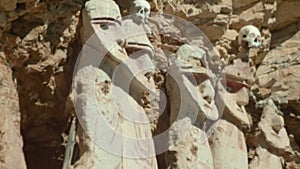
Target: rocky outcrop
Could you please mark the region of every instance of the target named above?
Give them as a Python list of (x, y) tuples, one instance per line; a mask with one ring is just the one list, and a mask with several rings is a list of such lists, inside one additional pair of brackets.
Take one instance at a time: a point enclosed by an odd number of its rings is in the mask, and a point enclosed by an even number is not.
[(23, 152), (23, 141), (22, 137), (20, 133), (21, 116), (19, 106), (19, 100), (15, 83), (12, 77), (13, 77), (12, 72), (6, 61), (4, 60), (3, 53), (0, 53), (0, 107), (1, 111), (0, 126), (0, 168), (7, 169), (13, 168), (26, 169), (25, 159)]
[(256, 152), (257, 156), (253, 159), (249, 165), (249, 168), (252, 169), (270, 168), (275, 169), (282, 169), (283, 167), (281, 158), (273, 154), (267, 150), (260, 147), (259, 146), (256, 150)]
[[(176, 168), (180, 169), (189, 168), (198, 168), (213, 169), (214, 167), (211, 149), (208, 143), (206, 133), (194, 126), (192, 126), (190, 119), (186, 118), (177, 121), (173, 124), (171, 130), (170, 128), (169, 149), (166, 155), (166, 163), (169, 168)], [(185, 132), (189, 130), (189, 133)]]
[(300, 32), (297, 32), (291, 39), (286, 41), (280, 46), (268, 52), (258, 69), (256, 74), (258, 82), (258, 87), (257, 92), (259, 97), (265, 98), (270, 97), (277, 103), (281, 105), (285, 105), (289, 107), (289, 109), (284, 108), (282, 110), (285, 116), (287, 129), (291, 134), (295, 135), (296, 139), (300, 141), (299, 133), (300, 133), (298, 128), (293, 125), (299, 121), (299, 113), (300, 108), (298, 103), (300, 95), (299, 88), (299, 77), (296, 72), (298, 71), (299, 67), (299, 48)]
[(246, 169), (248, 168), (248, 164), (247, 149), (244, 136), (242, 132), (235, 126), (227, 121), (222, 120), (216, 124), (217, 126), (213, 135), (209, 138), (214, 162), (214, 168), (219, 169), (231, 169), (235, 168)]
[[(70, 112), (65, 111), (65, 104), (68, 98), (72, 75), (72, 69), (77, 53), (80, 49), (80, 41), (76, 40), (77, 29), (81, 8), (80, 2), (71, 1), (67, 0), (63, 1), (51, 1), (19, 0), (15, 0), (9, 1), (5, 0), (0, 2), (0, 44), (2, 58), (12, 72), (11, 79), (14, 78), (16, 88), (18, 93), (17, 100), (13, 103), (19, 106), (21, 114), (21, 131), (24, 141), (24, 151), (28, 168), (60, 168), (62, 161), (61, 157), (64, 152), (64, 140), (62, 136), (68, 126), (68, 120)], [(14, 133), (20, 133), (20, 129), (17, 127)], [(21, 148), (21, 143), (19, 140), (17, 145)], [(11, 97), (6, 94), (2, 96), (8, 98)], [(9, 128), (13, 129), (15, 125), (11, 125)], [(6, 166), (10, 168), (20, 168), (18, 167)], [(12, 137), (9, 141), (16, 140)], [(9, 83), (11, 87), (15, 85)]]
[(264, 139), (269, 146), (277, 149), (281, 149), (283, 151), (289, 148), (290, 148), (290, 142), (286, 131), (284, 127), (284, 122), (283, 117), (280, 116), (276, 107), (272, 102), (273, 101), (269, 100), (263, 111), (260, 122), (259, 121), (258, 126), (261, 131), (264, 138)]
[[(91, 168), (95, 167), (118, 168), (212, 168), (289, 169), (300, 168), (300, 131), (299, 127), (300, 117), (299, 59), (300, 53), (300, 15), (299, 10), (300, 2), (296, 0), (251, 0), (247, 1), (233, 0), (200, 1), (194, 0), (149, 0), (151, 11), (179, 16), (189, 22), (171, 17), (162, 17), (155, 15), (146, 20), (148, 16), (142, 16), (143, 20), (124, 18), (140, 3), (134, 3), (130, 0), (106, 0), (90, 8), (86, 8), (92, 0), (87, 2), (82, 0), (45, 1), (41, 0), (0, 0), (0, 7), (0, 105), (1, 109), (0, 126), (0, 168), (27, 168), (32, 169), (47, 168), (52, 169), (61, 168), (70, 119), (76, 109), (81, 109), (83, 117), (87, 118), (77, 130), (78, 139), (72, 163), (74, 168)], [(168, 140), (161, 142), (152, 141), (149, 150), (159, 153), (156, 159), (152, 156), (141, 160), (132, 159), (111, 154), (98, 147), (86, 133), (85, 128), (93, 129), (93, 119), (86, 115), (93, 110), (98, 111), (103, 110), (108, 124), (113, 125), (123, 133), (134, 137), (145, 136), (153, 137), (166, 131)], [(121, 118), (122, 111), (115, 111), (108, 96), (113, 94), (107, 91), (112, 85), (113, 75), (119, 65), (124, 66), (117, 71), (123, 72), (120, 79), (130, 79), (138, 69), (148, 66), (152, 68), (140, 72), (129, 85), (131, 92), (119, 97), (119, 103), (128, 102), (141, 111), (140, 117), (150, 124), (143, 126), (135, 125)], [(70, 95), (72, 74), (78, 54), (92, 33), (95, 28), (105, 30), (98, 34), (101, 44), (96, 46), (97, 51), (108, 52), (100, 66), (98, 54), (89, 64), (82, 58), (79, 66), (94, 65), (86, 68), (83, 77), (78, 78), (76, 90)], [(261, 32), (261, 47), (243, 50), (237, 40), (240, 28), (246, 25), (255, 25)], [(98, 91), (85, 95), (80, 93), (81, 87), (96, 79), (100, 80), (90, 87)], [(123, 153), (144, 153), (143, 144), (132, 142), (137, 148), (126, 149)], [(129, 60), (135, 67), (120, 63), (141, 55), (141, 60)], [(247, 55), (249, 62), (239, 61), (240, 55)], [(160, 153), (160, 146), (171, 149)], [(142, 48), (148, 52), (142, 54), (136, 51)], [(209, 144), (200, 139), (204, 136), (209, 139)], [(74, 107), (70, 100), (69, 95), (73, 100), (78, 107)], [(96, 100), (91, 99), (89, 95), (97, 95)], [(86, 76), (92, 75), (94, 79), (87, 80)], [(197, 32), (194, 28), (199, 28), (204, 34)], [(104, 109), (93, 108), (97, 105)], [(219, 124), (213, 120), (221, 120)], [(124, 83), (118, 83), (122, 88)], [(128, 118), (133, 113), (127, 113)], [(128, 144), (123, 141), (120, 145)], [(92, 16), (89, 20), (83, 19)]]

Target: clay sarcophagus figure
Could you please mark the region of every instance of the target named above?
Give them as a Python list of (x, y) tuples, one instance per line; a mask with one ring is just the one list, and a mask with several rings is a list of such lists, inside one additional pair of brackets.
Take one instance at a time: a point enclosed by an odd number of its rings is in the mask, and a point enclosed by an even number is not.
[[(112, 0), (96, 1), (98, 0), (91, 0), (85, 3), (85, 8), (83, 12), (83, 26), (81, 33), (84, 44), (76, 66), (77, 69), (73, 83), (73, 89), (72, 96), (78, 118), (81, 124), (81, 130), (78, 132), (80, 140), (81, 154), (80, 160), (73, 166), (78, 169), (87, 167), (90, 168), (157, 168), (154, 146), (149, 121), (143, 108), (138, 102), (143, 92), (152, 92), (155, 87), (153, 83), (144, 75), (148, 72), (152, 72), (154, 67), (151, 61), (152, 51), (152, 47), (142, 26), (134, 22), (130, 18), (122, 20), (118, 5)], [(129, 55), (128, 54), (133, 47), (135, 51)], [(136, 93), (129, 93), (131, 87)], [(148, 69), (143, 70), (144, 66)]]

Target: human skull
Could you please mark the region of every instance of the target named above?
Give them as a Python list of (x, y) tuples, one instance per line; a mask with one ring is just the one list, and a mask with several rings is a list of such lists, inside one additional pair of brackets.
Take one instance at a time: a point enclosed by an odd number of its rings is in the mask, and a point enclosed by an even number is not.
[(150, 15), (151, 6), (150, 5), (146, 0), (134, 0), (132, 5), (130, 13), (133, 15), (134, 19), (138, 24), (142, 23), (144, 24), (146, 23), (148, 18)]
[(258, 28), (252, 25), (247, 25), (243, 27), (242, 27), (239, 32), (238, 41), (239, 45), (250, 48), (255, 47), (259, 47), (261, 44), (261, 34)]

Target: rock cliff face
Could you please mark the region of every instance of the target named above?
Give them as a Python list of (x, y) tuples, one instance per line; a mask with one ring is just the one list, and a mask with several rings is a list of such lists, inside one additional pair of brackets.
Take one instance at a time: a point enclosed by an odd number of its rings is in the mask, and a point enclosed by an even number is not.
[[(7, 144), (12, 146), (19, 145), (15, 152), (8, 153), (4, 152), (2, 156), (13, 158), (15, 153), (22, 154), (21, 142), (23, 137), (25, 144), (22, 151), (25, 153), (26, 163), (28, 168), (58, 168), (61, 164), (61, 156), (64, 152), (62, 135), (67, 125), (69, 113), (65, 111), (65, 105), (69, 92), (72, 74), (72, 58), (76, 57), (76, 52), (81, 49), (76, 44), (77, 29), (82, 5), (78, 2), (68, 1), (5, 1), (0, 1), (1, 21), (0, 35), (1, 39), (1, 57), (3, 61), (1, 65), (8, 67), (11, 73), (3, 73), (3, 78), (10, 79), (11, 83), (5, 87), (12, 91), (17, 91), (19, 95), (8, 93), (0, 95), (5, 98), (15, 98), (14, 102), (4, 101), (10, 103), (9, 105), (1, 105), (1, 113), (8, 114), (5, 116), (12, 116), (6, 120), (12, 124), (8, 129), (16, 128), (15, 133), (22, 133), (22, 138), (18, 134), (18, 138), (11, 137)], [(8, 165), (7, 168), (16, 168)], [(10, 131), (0, 131), (5, 133)], [(0, 90), (4, 90), (2, 86)]]
[[(169, 121), (174, 122), (166, 143), (169, 150), (152, 158), (141, 160), (132, 160), (111, 155), (102, 150), (94, 150), (88, 137), (78, 131), (78, 142), (72, 163), (74, 168), (83, 168), (89, 165), (95, 167), (104, 165), (110, 168), (131, 168), (172, 168), (185, 169), (189, 168), (240, 169), (293, 169), (300, 168), (300, 74), (300, 1), (296, 0), (170, 0), (149, 0), (152, 12), (163, 13), (178, 16), (197, 26), (208, 38), (216, 50), (219, 62), (205, 63), (203, 59), (207, 50), (203, 46), (203, 40), (196, 40), (190, 43), (197, 46), (197, 56), (201, 56), (201, 62), (183, 45), (187, 40), (175, 36), (188, 34), (190, 30), (184, 29), (186, 25), (178, 23), (168, 27), (169, 18), (149, 20), (149, 27), (153, 33), (149, 38), (155, 51), (152, 61), (160, 65), (159, 70), (152, 73), (154, 87), (164, 91), (169, 102), (163, 114), (159, 116), (157, 112), (159, 104), (148, 104), (148, 100), (162, 98), (158, 93), (153, 99), (149, 96), (134, 95), (131, 101), (143, 110), (152, 123), (148, 126), (138, 127), (122, 121), (120, 128), (125, 133), (124, 126), (133, 130), (126, 130), (128, 135), (139, 129), (144, 132), (140, 135), (157, 135), (170, 127)], [(71, 94), (71, 86), (75, 62), (84, 42), (85, 31), (83, 20), (85, 1), (80, 0), (0, 0), (0, 7), (0, 164), (0, 168), (15, 169), (54, 169), (61, 168), (70, 124), (70, 117), (74, 115), (74, 108), (70, 98), (75, 96)], [(195, 125), (186, 119), (175, 120), (178, 103), (174, 80), (167, 75), (165, 70), (172, 55), (166, 54), (165, 50), (172, 52), (187, 65), (196, 68), (191, 71), (197, 76), (196, 85), (189, 85), (195, 90), (199, 90), (201, 103), (184, 102), (187, 111), (194, 111), (198, 105), (203, 116), (198, 116)], [(250, 24), (260, 28), (262, 45), (259, 49), (250, 49), (249, 54), (249, 64), (242, 63), (237, 59), (241, 51), (237, 40), (239, 29)], [(216, 126), (215, 131), (204, 144), (200, 139), (204, 132), (201, 128), (204, 118), (216, 118), (221, 114), (222, 120)], [(227, 79), (232, 81), (227, 81), (227, 88), (212, 79), (217, 78), (207, 69), (207, 65), (215, 65), (224, 68)], [(96, 93), (100, 96), (106, 92), (102, 90), (110, 78), (109, 73), (114, 65), (105, 65), (103, 69), (106, 81), (101, 81), (96, 86), (102, 92)], [(128, 14), (131, 0), (115, 0), (122, 15)], [(218, 98), (218, 94), (213, 90), (222, 89), (225, 98)], [(224, 111), (216, 108), (219, 101), (223, 103)], [(188, 86), (188, 80), (181, 77), (183, 85)], [(100, 97), (98, 105), (107, 104)], [(192, 129), (186, 135), (182, 134), (186, 128)], [(187, 136), (178, 143), (180, 135)], [(89, 164), (85, 164), (85, 159), (93, 160)], [(104, 74), (100, 70), (94, 74)], [(186, 88), (186, 93), (190, 93), (190, 88)], [(205, 113), (209, 108), (213, 113)], [(165, 35), (157, 35), (158, 31)], [(115, 116), (111, 114), (106, 117)], [(143, 82), (148, 83), (147, 79)]]

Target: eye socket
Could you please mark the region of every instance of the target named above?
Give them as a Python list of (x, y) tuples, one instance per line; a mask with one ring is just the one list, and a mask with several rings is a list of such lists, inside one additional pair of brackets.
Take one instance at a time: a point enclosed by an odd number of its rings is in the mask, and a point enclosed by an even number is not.
[(138, 12), (143, 9), (142, 8), (141, 6), (136, 6), (135, 9), (136, 12)]
[(110, 27), (109, 26), (108, 24), (101, 24), (100, 27), (101, 29), (106, 30)]
[(248, 36), (245, 34), (244, 33), (243, 38), (246, 38)]

